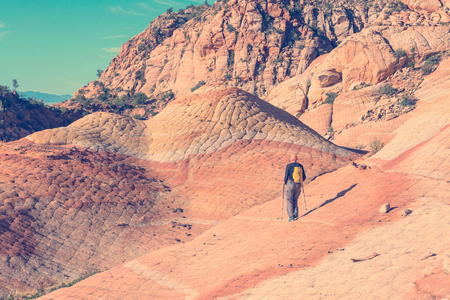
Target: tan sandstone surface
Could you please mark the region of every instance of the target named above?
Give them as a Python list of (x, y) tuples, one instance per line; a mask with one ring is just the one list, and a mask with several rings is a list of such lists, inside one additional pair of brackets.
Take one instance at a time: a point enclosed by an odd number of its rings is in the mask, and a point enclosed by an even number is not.
[[(449, 156), (449, 97), (444, 93), (429, 97), (434, 88), (431, 81), (424, 81), (423, 87), (417, 91), (419, 101), (415, 110), (408, 114), (409, 118), (393, 133), (386, 146), (377, 154), (318, 177), (305, 186), (306, 206), (303, 199), (299, 198), (300, 210), (305, 212), (296, 222), (281, 219), (281, 195), (279, 190), (271, 200), (242, 211), (233, 217), (226, 219), (189, 242), (153, 251), (127, 263), (91, 277), (71, 287), (53, 292), (41, 299), (148, 299), (154, 298), (177, 299), (239, 299), (243, 298), (298, 299), (425, 299), (450, 297), (449, 276), (444, 272), (450, 241)], [(385, 214), (379, 213), (379, 207), (388, 201), (392, 208)], [(279, 169), (287, 162), (280, 156)], [(231, 203), (238, 198), (229, 197)], [(434, 115), (429, 124), (430, 114)], [(408, 208), (412, 213), (405, 213)]]
[[(267, 200), (278, 193), (279, 183), (278, 179), (283, 176), (279, 164), (288, 153), (296, 150), (309, 171), (309, 180), (349, 163), (356, 154), (333, 145), (289, 114), (248, 93), (236, 88), (223, 88), (219, 86), (206, 86), (189, 96), (170, 103), (160, 114), (147, 121), (141, 121), (112, 114), (96, 113), (83, 118), (67, 127), (43, 131), (29, 136), (28, 139), (38, 143), (62, 143), (73, 144), (95, 150), (105, 150), (133, 156), (149, 161), (150, 167), (160, 173), (160, 178), (168, 180), (168, 184), (178, 184), (177, 192), (183, 195), (188, 209), (204, 213), (212, 213), (222, 218), (231, 216), (242, 209)], [(230, 194), (236, 194), (236, 183), (240, 182), (238, 191), (240, 199), (236, 203), (227, 200)], [(257, 174), (250, 174), (245, 166), (250, 166), (259, 164)], [(191, 198), (195, 201), (185, 200)], [(274, 172), (274, 168), (280, 171)]]
[(2, 204), (2, 270), (11, 270), (11, 274), (0, 277), (8, 291), (20, 290), (26, 291), (36, 287), (71, 281), (86, 271), (107, 269), (151, 251), (168, 245), (187, 242), (219, 222), (255, 205), (264, 203), (280, 195), (280, 183), (286, 156), (296, 151), (308, 170), (308, 181), (346, 165), (360, 155), (336, 146), (323, 138), (289, 114), (240, 89), (206, 86), (190, 96), (170, 103), (165, 110), (150, 120), (144, 121), (109, 113), (90, 114), (66, 127), (42, 131), (19, 141), (1, 145), (2, 173), (0, 173)]
[[(142, 114), (155, 105), (146, 121), (106, 112), (95, 112), (65, 127), (37, 132), (21, 140), (0, 145), (0, 298), (16, 291), (31, 294), (32, 290), (70, 282), (91, 271), (101, 272), (69, 288), (59, 289), (41, 299), (378, 299), (450, 299), (450, 197), (450, 143), (450, 66), (449, 1), (405, 0), (396, 2), (381, 0), (362, 5), (344, 0), (328, 3), (229, 0), (162, 14), (146, 30), (123, 45), (120, 53), (97, 80), (78, 90), (76, 96), (85, 102), (106, 96), (107, 100), (97, 108), (106, 107), (123, 96), (131, 97), (143, 91), (149, 97), (145, 105), (134, 107), (132, 114)], [(297, 221), (288, 223), (282, 201), (282, 180), (288, 156), (296, 152), (306, 169), (305, 198), (299, 197), (301, 216)], [(376, 141), (380, 151), (372, 157), (352, 148), (369, 150)], [(414, 104), (400, 105), (403, 96), (412, 97)], [(434, 56), (436, 65), (421, 71)], [(394, 94), (379, 92), (386, 87), (395, 88)], [(171, 93), (169, 104), (157, 102)], [(380, 207), (391, 207), (381, 214)]]

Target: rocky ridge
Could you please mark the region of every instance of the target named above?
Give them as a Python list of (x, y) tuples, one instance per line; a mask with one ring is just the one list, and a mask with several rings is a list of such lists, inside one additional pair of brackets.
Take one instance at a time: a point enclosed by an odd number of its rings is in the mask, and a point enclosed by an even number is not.
[(82, 111), (70, 111), (46, 106), (45, 104), (32, 98), (26, 99), (22, 97), (15, 91), (10, 91), (6, 86), (0, 86), (0, 141), (7, 142), (22, 138), (34, 132), (54, 127), (66, 126), (78, 118), (82, 117)]
[[(89, 99), (117, 99), (122, 96), (143, 93), (151, 99), (170, 99), (177, 95), (184, 95), (204, 83), (225, 82), (264, 98), (280, 83), (294, 76), (302, 74), (319, 55), (330, 52), (350, 36), (374, 25), (428, 27), (449, 23), (448, 4), (434, 4), (424, 11), (418, 1), (414, 3), (381, 1), (371, 2), (335, 1), (331, 2), (323, 1), (319, 3), (275, 1), (217, 1), (211, 6), (205, 5), (175, 12), (170, 11), (151, 22), (147, 29), (123, 45), (120, 53), (97, 80), (78, 90), (75, 95)], [(188, 21), (195, 11), (196, 16)]]

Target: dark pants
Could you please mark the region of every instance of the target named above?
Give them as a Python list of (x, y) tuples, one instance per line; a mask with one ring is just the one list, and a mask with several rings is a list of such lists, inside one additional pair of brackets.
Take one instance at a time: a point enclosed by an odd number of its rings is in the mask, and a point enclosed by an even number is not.
[(287, 204), (287, 211), (289, 218), (296, 217), (298, 216), (294, 216), (294, 213), (298, 207), (298, 199), (300, 195), (301, 191), (301, 184), (299, 183), (295, 183), (291, 180), (288, 180), (285, 190), (285, 196)]

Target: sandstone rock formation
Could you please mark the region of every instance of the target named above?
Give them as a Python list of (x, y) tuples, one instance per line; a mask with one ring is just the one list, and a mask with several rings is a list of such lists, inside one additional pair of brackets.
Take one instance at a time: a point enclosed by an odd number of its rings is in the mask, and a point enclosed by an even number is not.
[[(147, 121), (141, 121), (113, 114), (97, 113), (88, 116), (67, 127), (43, 131), (29, 136), (28, 139), (37, 143), (57, 143), (72, 144), (95, 150), (100, 150), (129, 155), (160, 164), (170, 164), (184, 175), (177, 175), (176, 184), (184, 183), (198, 187), (188, 189), (196, 192), (195, 199), (199, 198), (198, 192), (205, 193), (203, 201), (210, 207), (195, 208), (197, 212), (215, 210), (215, 214), (232, 215), (236, 212), (227, 213), (223, 211), (235, 205), (237, 210), (265, 200), (256, 197), (258, 183), (265, 182), (263, 189), (276, 190), (274, 186), (270, 186), (268, 182), (276, 183), (276, 177), (281, 178), (282, 174), (273, 174), (271, 169), (277, 168), (275, 162), (282, 159), (290, 151), (297, 151), (303, 163), (309, 170), (309, 180), (349, 162), (355, 154), (331, 144), (292, 116), (260, 99), (237, 88), (224, 88), (220, 86), (205, 86), (192, 95), (170, 103), (160, 114)], [(212, 191), (202, 185), (211, 186), (208, 177), (213, 181), (220, 178), (227, 178), (220, 184), (222, 189), (232, 192), (236, 181), (227, 182), (232, 178), (242, 180), (249, 183), (243, 190), (249, 189), (247, 198), (252, 200), (248, 203), (227, 203), (226, 198), (230, 196), (222, 191), (208, 196)], [(255, 175), (249, 175), (246, 168), (242, 169), (241, 164), (247, 161), (249, 165), (266, 155), (272, 158), (265, 158), (261, 166), (270, 178), (263, 177), (250, 179)], [(220, 164), (222, 155), (225, 162), (219, 175), (219, 168), (210, 166), (214, 161)], [(194, 173), (191, 169), (201, 169)], [(186, 191), (184, 195), (189, 196), (190, 192)]]
[[(448, 268), (450, 187), (449, 142), (450, 46), (448, 1), (379, 1), (363, 4), (346, 1), (315, 3), (229, 0), (164, 14), (126, 44), (101, 77), (78, 91), (79, 105), (99, 99), (97, 111), (65, 127), (40, 131), (14, 143), (0, 143), (0, 295), (72, 281), (88, 270), (106, 270), (75, 285), (46, 295), (42, 299), (237, 298), (312, 299), (323, 298), (450, 298)], [(296, 152), (307, 173), (304, 202), (299, 198), (301, 216), (297, 222), (281, 221), (282, 181), (288, 156)], [(121, 96), (136, 97), (141, 92), (151, 97), (143, 106), (132, 109), (131, 114), (156, 115), (144, 121), (104, 111)], [(388, 214), (379, 214), (379, 207), (388, 201), (392, 206)], [(362, 157), (365, 152), (337, 146), (328, 140), (345, 147), (370, 149), (372, 154)], [(415, 212), (404, 217), (406, 209)]]
[[(306, 109), (311, 110), (324, 103), (329, 92), (339, 94), (354, 91), (355, 87), (380, 83), (399, 70), (406, 64), (407, 56), (411, 57), (413, 50), (415, 59), (420, 58), (424, 59), (432, 54), (445, 51), (450, 47), (450, 37), (447, 26), (435, 27), (402, 28), (396, 27), (372, 27), (364, 30), (347, 38), (322, 61), (302, 74), (285, 81), (274, 88), (267, 98), (269, 102), (288, 111), (292, 114), (303, 113)], [(397, 57), (395, 51), (404, 50), (406, 56)], [(361, 100), (368, 97), (363, 96)]]
[[(155, 243), (170, 244), (175, 242), (170, 233), (170, 225), (158, 226), (150, 226), (151, 220), (169, 213), (162, 203), (165, 196), (169, 194), (167, 187), (143, 168), (136, 165), (127, 158), (104, 152), (94, 152), (72, 147), (58, 146), (41, 146), (22, 141), (0, 145), (0, 274), (1, 290), (0, 295), (4, 296), (6, 291), (25, 290), (73, 280), (88, 269), (104, 270), (131, 257), (136, 257), (156, 248)], [(182, 236), (186, 229), (172, 229)]]
[(212, 83), (226, 81), (256, 95), (263, 96), (279, 83), (293, 76), (303, 73), (313, 60), (321, 54), (329, 52), (346, 38), (373, 24), (388, 1), (378, 1), (376, 6), (346, 1), (334, 1), (330, 3), (315, 4), (274, 1), (269, 3), (257, 0), (249, 1), (230, 0), (232, 1), (217, 1), (210, 7), (204, 5), (174, 12), (165, 13), (150, 23), (146, 30), (124, 44), (119, 55), (114, 59), (99, 79), (78, 90), (76, 94), (91, 99), (97, 98), (102, 95), (112, 99), (127, 94), (145, 93), (148, 97), (160, 97), (170, 92), (180, 95), (188, 93), (200, 82)]
[[(9, 291), (15, 286), (25, 290), (30, 287), (47, 286), (57, 282), (66, 282), (78, 276), (85, 270), (84, 265), (103, 270), (149, 251), (172, 243), (188, 241), (209, 227), (246, 209), (270, 200), (280, 194), (285, 162), (291, 153), (297, 153), (308, 172), (308, 182), (323, 174), (348, 164), (357, 154), (335, 146), (304, 125), (293, 116), (242, 90), (217, 86), (205, 86), (192, 95), (170, 103), (162, 112), (150, 120), (144, 121), (109, 113), (97, 113), (89, 115), (65, 127), (41, 131), (13, 144), (3, 144), (3, 178), (8, 178), (3, 189), (4, 238), (5, 242), (3, 271), (19, 267), (23, 271), (1, 278)], [(26, 164), (30, 165), (30, 172), (20, 172)], [(26, 272), (37, 275), (27, 280)], [(46, 267), (38, 267), (40, 260)], [(44, 271), (46, 276), (37, 276)], [(176, 229), (168, 230), (172, 224)]]
[[(391, 137), (386, 145), (378, 154), (319, 177), (305, 186), (308, 209), (296, 222), (280, 222), (280, 193), (277, 198), (244, 211), (205, 232), (190, 242), (158, 250), (90, 278), (70, 288), (59, 290), (41, 298), (52, 299), (76, 297), (90, 298), (133, 299), (140, 297), (173, 298), (242, 298), (313, 299), (324, 297), (339, 298), (415, 299), (422, 298), (445, 298), (450, 295), (448, 275), (442, 269), (450, 244), (449, 160), (448, 133), (450, 123), (449, 96), (445, 93), (433, 94), (433, 80), (425, 80), (416, 93), (419, 100), (415, 109)], [(378, 208), (388, 200), (393, 206), (389, 214), (379, 215)], [(401, 213), (407, 206), (415, 212), (403, 219)], [(450, 86), (448, 76), (441, 83)]]

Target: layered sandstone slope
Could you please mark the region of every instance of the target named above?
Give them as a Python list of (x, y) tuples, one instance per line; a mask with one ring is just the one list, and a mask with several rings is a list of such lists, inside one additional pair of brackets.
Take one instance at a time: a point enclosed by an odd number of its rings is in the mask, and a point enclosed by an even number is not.
[[(195, 93), (172, 102), (158, 115), (147, 121), (140, 121), (113, 114), (101, 113), (92, 114), (64, 128), (43, 131), (26, 137), (36, 143), (60, 143), (77, 145), (96, 150), (103, 150), (130, 155), (147, 160), (150, 167), (158, 172), (172, 186), (177, 188), (185, 208), (189, 208), (197, 213), (213, 214), (222, 218), (233, 215), (243, 209), (268, 200), (279, 192), (279, 180), (283, 177), (281, 166), (290, 152), (298, 152), (304, 165), (309, 169), (309, 180), (347, 164), (355, 154), (334, 145), (323, 138), (289, 114), (248, 93), (236, 88), (224, 88), (220, 86), (205, 86)], [(257, 165), (257, 171), (250, 169)], [(274, 169), (281, 171), (274, 173)], [(227, 200), (231, 195), (235, 196)]]
[(190, 155), (195, 155), (214, 152), (239, 140), (265, 140), (292, 144), (307, 147), (345, 157), (349, 157), (350, 153), (330, 143), (287, 113), (237, 88), (223, 88), (219, 86), (209, 86), (192, 95), (173, 102), (162, 112), (155, 117), (145, 122), (114, 114), (106, 113), (95, 113), (75, 122), (67, 127), (43, 131), (26, 137), (33, 142), (46, 144), (55, 143), (74, 144), (94, 150), (104, 150), (133, 156), (159, 162), (172, 162), (185, 159)]
[[(174, 299), (246, 298), (315, 299), (323, 297), (357, 299), (389, 299), (446, 298), (450, 296), (448, 266), (450, 243), (449, 195), (450, 158), (448, 137), (450, 125), (449, 95), (443, 93), (434, 97), (429, 96), (435, 89), (433, 81), (429, 79), (417, 93), (419, 100), (417, 107), (393, 135), (390, 142), (375, 156), (319, 177), (305, 186), (306, 202), (300, 197), (300, 210), (308, 209), (295, 223), (280, 219), (281, 209), (281, 197), (249, 209), (225, 221), (202, 234), (191, 242), (154, 251), (124, 265), (94, 276), (70, 288), (62, 289), (41, 298), (44, 299), (102, 298), (115, 299), (157, 298)], [(379, 212), (379, 207), (389, 201), (392, 208), (385, 214)], [(448, 77), (440, 83), (449, 86)]]
[[(225, 221), (202, 234), (191, 242), (154, 251), (124, 265), (94, 276), (72, 287), (51, 293), (41, 299), (100, 298), (119, 299), (154, 298), (177, 299), (243, 298), (314, 299), (324, 297), (358, 299), (416, 299), (422, 297), (449, 298), (448, 251), (450, 244), (449, 193), (450, 157), (448, 140), (449, 128), (448, 94), (435, 99), (425, 98), (419, 102), (410, 119), (401, 126), (390, 143), (376, 156), (321, 176), (305, 186), (307, 212), (294, 222), (280, 221), (281, 197), (249, 209)], [(386, 214), (379, 213), (379, 207), (386, 202), (390, 202), (392, 209)], [(424, 124), (416, 139), (405, 133), (417, 131), (417, 124)], [(430, 113), (436, 114), (429, 131), (424, 123), (430, 119)], [(421, 92), (426, 95), (433, 91), (424, 86)], [(300, 197), (300, 210), (305, 210), (305, 204)], [(404, 210), (408, 208), (413, 212), (408, 215)]]
[[(40, 145), (31, 144), (25, 140), (21, 141), (0, 145), (0, 297), (15, 291), (23, 291), (74, 280), (86, 271), (101, 270), (114, 266), (130, 258), (139, 256), (160, 246), (176, 243), (175, 238), (186, 239), (186, 228), (174, 228), (169, 224), (153, 227), (151, 222), (171, 213), (164, 199), (169, 195), (169, 189), (153, 174), (126, 157), (104, 152), (94, 152), (72, 146)], [(197, 227), (193, 224), (192, 233), (197, 232)]]
[(285, 163), (291, 153), (297, 153), (308, 172), (308, 181), (349, 164), (356, 154), (333, 145), (289, 114), (242, 90), (217, 86), (205, 86), (191, 96), (172, 102), (157, 116), (145, 122), (109, 113), (96, 113), (85, 117), (66, 127), (47, 130), (33, 134), (18, 142), (2, 145), (1, 199), (2, 233), (2, 274), (14, 274), (0, 278), (6, 284), (3, 293), (16, 289), (23, 291), (35, 287), (70, 281), (88, 269), (101, 269), (111, 267), (149, 251), (170, 244), (188, 241), (209, 227), (244, 210), (280, 196)]
[(448, 138), (450, 127), (450, 109), (449, 105), (450, 101), (449, 93), (450, 85), (450, 59), (446, 59), (433, 74), (426, 78), (420, 88), (415, 94), (419, 98), (418, 106), (414, 111), (410, 113), (409, 118), (401, 127), (394, 131), (392, 141), (373, 157), (381, 167), (397, 172), (403, 172), (436, 179), (439, 180), (449, 181), (450, 154), (450, 142)]

